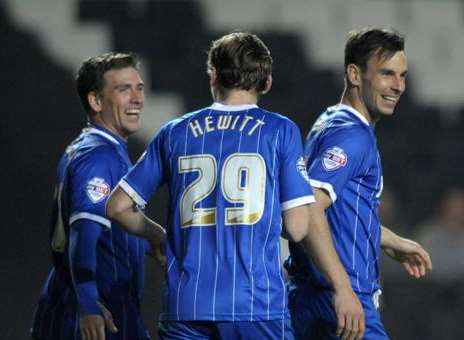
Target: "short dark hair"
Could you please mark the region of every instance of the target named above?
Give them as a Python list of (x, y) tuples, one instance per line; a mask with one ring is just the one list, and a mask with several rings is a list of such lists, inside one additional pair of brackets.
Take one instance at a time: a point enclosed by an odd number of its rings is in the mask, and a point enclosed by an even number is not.
[(87, 113), (91, 113), (91, 108), (88, 102), (87, 96), (91, 92), (101, 93), (105, 84), (104, 83), (104, 75), (107, 71), (115, 69), (120, 69), (128, 67), (132, 67), (138, 70), (139, 62), (137, 56), (131, 53), (123, 53), (109, 52), (97, 56), (91, 57), (83, 61), (77, 73), (76, 82), (76, 87), (82, 106)]
[(266, 87), (266, 82), (272, 71), (272, 65), (273, 61), (269, 50), (259, 37), (253, 34), (245, 32), (233, 32), (222, 37), (212, 42), (208, 55), (207, 62), (207, 71), (209, 75), (213, 68), (216, 70), (218, 90), (222, 92), (232, 89), (249, 90), (254, 89), (259, 92), (263, 91)]
[(364, 71), (367, 67), (367, 63), (371, 56), (376, 55), (384, 59), (388, 59), (393, 56), (396, 52), (405, 50), (404, 49), (405, 40), (403, 35), (396, 31), (390, 29), (370, 26), (357, 30), (353, 30), (349, 32), (347, 41), (345, 47), (345, 69), (350, 64), (354, 64), (359, 66)]

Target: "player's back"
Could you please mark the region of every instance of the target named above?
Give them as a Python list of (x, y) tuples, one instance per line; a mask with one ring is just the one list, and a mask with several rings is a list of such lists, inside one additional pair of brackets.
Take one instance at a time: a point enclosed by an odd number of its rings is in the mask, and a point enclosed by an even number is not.
[(304, 177), (305, 171), (301, 156), (302, 150), (300, 133), (295, 124), (281, 115), (263, 110), (255, 105), (225, 106), (217, 103), (212, 106), (186, 115), (165, 125), (150, 145), (146, 154), (124, 179), (121, 185), (139, 203), (144, 204), (163, 181), (169, 182), (170, 198), (170, 215), (167, 252), (168, 266), (168, 290), (161, 319), (174, 320), (213, 320), (246, 321), (280, 319), (286, 312), (285, 288), (281, 270), (279, 240), (282, 225), (281, 210), (313, 201), (309, 187)]

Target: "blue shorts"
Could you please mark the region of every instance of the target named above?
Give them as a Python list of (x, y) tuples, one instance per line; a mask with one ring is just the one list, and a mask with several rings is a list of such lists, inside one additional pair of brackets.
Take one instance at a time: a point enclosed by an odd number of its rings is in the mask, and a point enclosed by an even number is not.
[[(296, 339), (315, 340), (330, 339), (340, 339), (335, 334), (337, 321), (332, 302), (332, 291), (314, 287), (307, 282), (301, 283), (292, 283), (289, 287), (288, 292), (289, 296), (288, 301), (291, 317)], [(381, 321), (379, 312), (374, 304), (374, 296), (370, 294), (357, 294), (364, 310), (366, 328), (363, 340), (385, 340), (389, 339), (387, 334)]]
[(158, 334), (160, 340), (184, 340), (188, 339), (197, 340), (206, 339), (223, 340), (233, 340), (237, 339), (244, 340), (295, 340), (291, 325), (291, 321), (288, 317), (283, 320), (259, 321), (253, 321), (249, 322), (245, 321), (236, 322), (218, 321), (159, 321)]

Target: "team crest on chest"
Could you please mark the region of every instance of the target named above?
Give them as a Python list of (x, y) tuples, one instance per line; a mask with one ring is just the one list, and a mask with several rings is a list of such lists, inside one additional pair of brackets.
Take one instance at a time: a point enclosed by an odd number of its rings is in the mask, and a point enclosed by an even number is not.
[(344, 150), (339, 147), (335, 146), (330, 148), (325, 151), (324, 152), (322, 156), (322, 162), (324, 169), (328, 171), (332, 171), (337, 169), (346, 165), (348, 161), (348, 158)]
[(106, 183), (104, 179), (96, 177), (95, 177), (88, 181), (86, 188), (86, 193), (87, 195), (93, 203), (97, 203), (109, 196), (110, 192), (110, 187), (108, 183)]

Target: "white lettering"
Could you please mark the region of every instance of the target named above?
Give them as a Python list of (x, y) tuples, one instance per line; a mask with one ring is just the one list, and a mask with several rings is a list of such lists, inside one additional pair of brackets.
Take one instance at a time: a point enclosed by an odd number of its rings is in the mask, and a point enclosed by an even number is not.
[(218, 130), (223, 130), (228, 129), (230, 125), (232, 120), (232, 116), (228, 115), (227, 116), (223, 115), (220, 115), (219, 118), (217, 126)]
[(253, 133), (258, 127), (259, 126), (261, 126), (265, 124), (264, 121), (257, 119), (255, 124), (252, 128), (247, 134), (251, 136)]
[(198, 121), (199, 120), (194, 120), (194, 122), (190, 122), (189, 125), (190, 128), (194, 137), (198, 137), (198, 134), (202, 135), (203, 133), (203, 131)]
[(243, 130), (247, 124), (249, 120), (253, 119), (253, 117), (251, 116), (245, 116), (241, 126), (239, 130), (239, 131), (243, 131)]
[(234, 130), (237, 123), (241, 116), (239, 115), (237, 116), (236, 116), (233, 123), (231, 127), (231, 130)]
[(201, 124), (198, 119), (193, 120), (189, 123), (189, 127), (194, 137), (196, 138), (206, 133), (213, 132), (217, 130), (230, 130), (228, 131), (236, 130), (235, 128), (240, 123), (238, 123), (241, 118), (243, 118), (237, 131), (243, 132), (248, 126), (249, 128), (247, 135), (250, 136), (258, 130), (261, 126), (265, 125), (265, 121), (247, 115), (243, 116), (239, 115), (234, 117), (229, 114), (228, 115), (208, 116), (204, 118), (204, 125)]
[(208, 116), (206, 117), (205, 118), (205, 131), (207, 132), (211, 132), (215, 130), (215, 128), (211, 126), (213, 123), (212, 119), (214, 118), (212, 116)]

